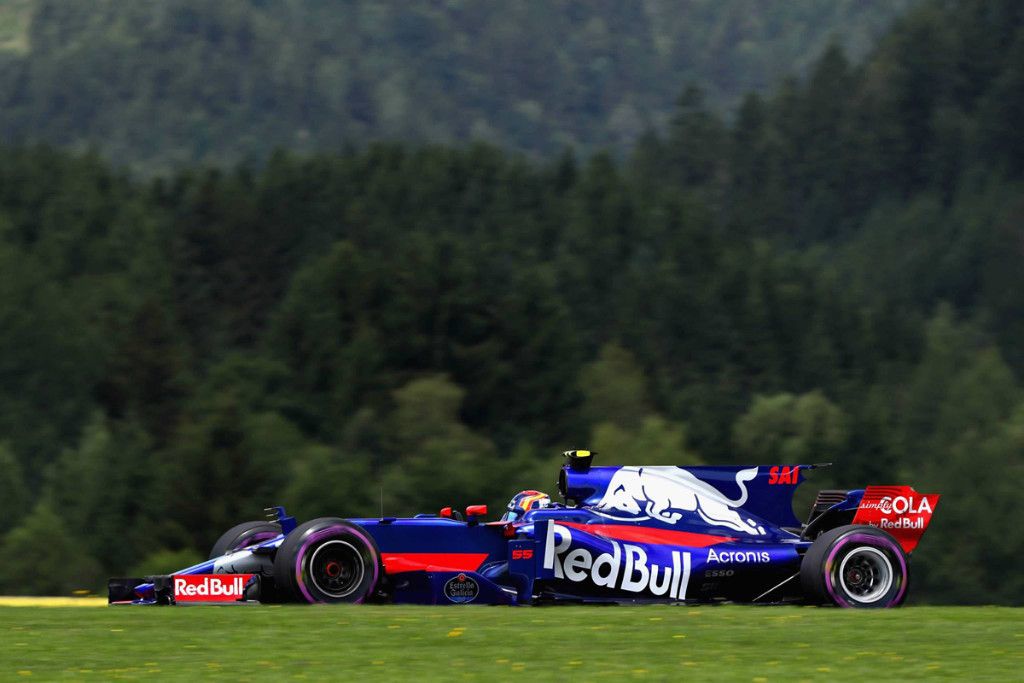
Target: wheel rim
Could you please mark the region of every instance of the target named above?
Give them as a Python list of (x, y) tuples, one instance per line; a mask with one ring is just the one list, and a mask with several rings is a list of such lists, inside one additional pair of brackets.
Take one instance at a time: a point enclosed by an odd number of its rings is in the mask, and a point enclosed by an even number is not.
[(340, 599), (352, 594), (362, 582), (365, 572), (362, 556), (352, 544), (342, 540), (329, 540), (318, 546), (311, 555), (308, 564), (308, 574), (313, 585), (318, 591), (331, 598)]
[(854, 549), (843, 558), (838, 571), (838, 577), (841, 587), (848, 596), (860, 603), (873, 603), (883, 598), (893, 585), (894, 573), (891, 561), (882, 551), (873, 547), (863, 546)]

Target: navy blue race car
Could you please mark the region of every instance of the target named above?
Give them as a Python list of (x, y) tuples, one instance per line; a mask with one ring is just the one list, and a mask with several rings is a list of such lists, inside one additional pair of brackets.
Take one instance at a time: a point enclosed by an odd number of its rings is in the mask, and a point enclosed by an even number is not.
[(865, 489), (820, 491), (804, 524), (792, 511), (793, 494), (807, 472), (819, 465), (785, 465), (738, 467), (594, 466), (590, 451), (568, 451), (557, 485), (564, 503), (555, 503), (538, 490), (517, 493), (500, 520), (487, 522), (485, 506), (470, 506), (465, 517), (449, 508), (408, 518), (347, 519), (322, 517), (299, 524), (281, 508), (272, 508), (273, 520), (246, 522), (226, 531), (215, 544), (208, 561), (166, 576), (112, 579), (108, 587), (111, 604), (178, 604), (190, 602), (237, 602), (491, 604), (688, 602), (809, 603), (856, 607), (893, 607), (905, 601), (910, 582), (909, 557), (929, 523), (939, 495), (918, 493), (908, 486), (870, 486)]

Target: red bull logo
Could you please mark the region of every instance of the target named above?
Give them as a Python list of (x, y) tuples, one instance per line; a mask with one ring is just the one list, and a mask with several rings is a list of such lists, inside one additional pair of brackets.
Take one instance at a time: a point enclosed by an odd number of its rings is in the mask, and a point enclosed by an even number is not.
[(766, 530), (754, 520), (741, 515), (738, 509), (746, 502), (748, 495), (746, 484), (757, 476), (758, 467), (737, 471), (735, 480), (741, 494), (735, 499), (727, 497), (715, 488), (684, 469), (670, 466), (646, 467), (625, 466), (620, 468), (611, 478), (602, 498), (593, 509), (598, 513), (610, 518), (636, 520), (652, 519), (669, 524), (676, 524), (687, 513), (694, 513), (706, 523), (750, 535), (764, 535)]
[(598, 587), (684, 600), (691, 573), (691, 553), (681, 551), (671, 551), (671, 565), (660, 565), (650, 561), (646, 550), (641, 546), (610, 540), (611, 552), (595, 553), (584, 547), (572, 548), (573, 535), (569, 528), (551, 522), (548, 528), (543, 559), (543, 567), (554, 572), (555, 578), (581, 583), (590, 583)]
[(233, 602), (243, 599), (246, 584), (253, 574), (198, 574), (196, 575), (177, 575), (173, 577), (173, 582), (175, 602)]

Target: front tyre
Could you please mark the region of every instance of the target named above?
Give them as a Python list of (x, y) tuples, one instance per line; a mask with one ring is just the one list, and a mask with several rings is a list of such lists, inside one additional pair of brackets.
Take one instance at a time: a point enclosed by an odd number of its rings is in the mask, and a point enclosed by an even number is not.
[(211, 549), (209, 559), (213, 559), (274, 538), (282, 534), (280, 524), (263, 521), (250, 521), (235, 526), (230, 529), (220, 536)]
[(383, 573), (380, 553), (371, 536), (361, 527), (339, 518), (318, 518), (300, 525), (286, 537), (277, 552), (274, 562), (274, 576), (278, 587), (295, 601), (311, 603), (361, 603), (376, 589)]
[(821, 534), (804, 556), (800, 570), (801, 581), (807, 601), (818, 604), (832, 604), (842, 607), (873, 608), (896, 607), (905, 600), (909, 581), (909, 566), (907, 557), (899, 544), (892, 536), (874, 527), (848, 524)]

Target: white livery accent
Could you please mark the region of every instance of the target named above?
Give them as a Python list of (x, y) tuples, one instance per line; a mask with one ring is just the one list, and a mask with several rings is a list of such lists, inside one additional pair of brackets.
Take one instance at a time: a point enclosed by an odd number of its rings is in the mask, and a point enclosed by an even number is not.
[[(614, 519), (633, 520), (653, 519), (675, 525), (683, 516), (683, 512), (696, 512), (704, 522), (750, 535), (765, 535), (764, 528), (751, 519), (743, 519), (736, 509), (744, 504), (749, 496), (745, 483), (757, 477), (758, 467), (741, 470), (736, 473), (736, 483), (742, 493), (735, 499), (728, 498), (715, 488), (685, 469), (669, 466), (644, 467), (640, 466), (623, 466), (613, 475), (602, 498), (593, 509), (597, 514)], [(626, 514), (616, 516), (615, 512)]]
[(556, 578), (580, 583), (589, 582), (596, 586), (681, 600), (685, 600), (691, 572), (691, 553), (681, 551), (671, 551), (672, 567), (649, 563), (647, 553), (642, 547), (626, 543), (621, 544), (611, 539), (612, 553), (599, 553), (595, 558), (588, 548), (570, 549), (572, 544), (572, 533), (569, 528), (552, 522), (548, 527), (543, 558), (543, 567), (554, 572)]

